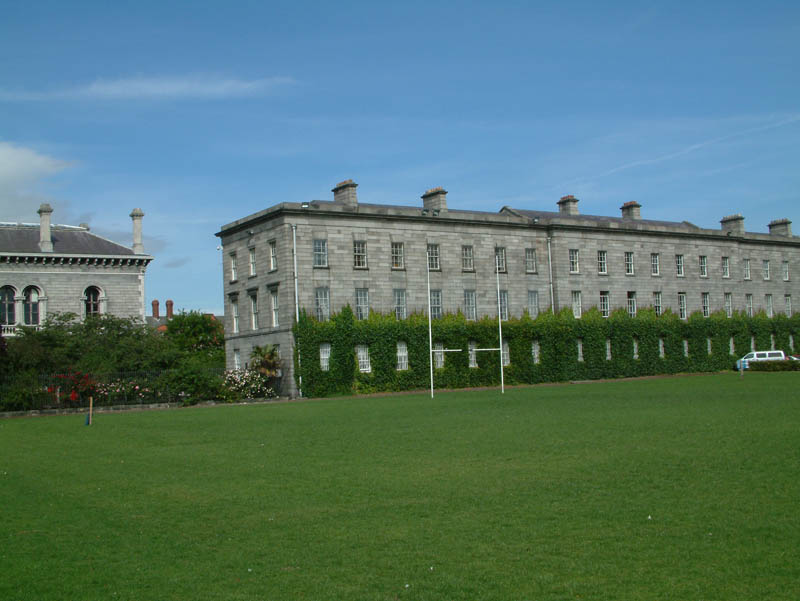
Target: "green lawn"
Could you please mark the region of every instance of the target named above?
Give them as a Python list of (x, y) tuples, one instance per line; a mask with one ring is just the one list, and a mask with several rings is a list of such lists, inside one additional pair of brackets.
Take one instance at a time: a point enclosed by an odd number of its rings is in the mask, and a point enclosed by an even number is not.
[(7, 600), (447, 600), (800, 600), (800, 373), (749, 373), (742, 379), (732, 374), (520, 388), (505, 391), (442, 392), (432, 401), (426, 394), (96, 415), (94, 426), (85, 427), (83, 415), (0, 420), (0, 599)]

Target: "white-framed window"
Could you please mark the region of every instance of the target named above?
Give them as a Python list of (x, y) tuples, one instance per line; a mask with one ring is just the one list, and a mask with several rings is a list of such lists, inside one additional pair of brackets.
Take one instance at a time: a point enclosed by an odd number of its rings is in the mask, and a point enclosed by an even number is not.
[(396, 353), (397, 365), (396, 369), (401, 371), (408, 369), (408, 352), (407, 345), (405, 341), (398, 341), (396, 345)]
[(368, 345), (356, 345), (356, 351), (358, 364), (358, 368), (361, 373), (371, 373), (371, 367), (369, 349)]
[(533, 340), (531, 348), (532, 358), (534, 364), (540, 364), (540, 344), (538, 340)]
[(0, 324), (5, 325), (16, 325), (16, 290), (10, 286), (3, 286), (0, 290)]
[(354, 268), (359, 269), (364, 269), (368, 268), (367, 257), (367, 242), (362, 240), (354, 240), (353, 245)]
[(762, 260), (763, 279), (766, 280), (770, 280), (770, 260)]
[(237, 253), (233, 252), (229, 254), (230, 277), (231, 282), (237, 281), (238, 277), (237, 258)]
[(729, 257), (724, 256), (721, 258), (722, 268), (722, 278), (730, 278), (730, 264)]
[[(23, 291), (23, 323), (26, 325), (31, 325), (35, 326), (40, 324), (41, 319), (40, 308), (40, 292), (38, 288), (34, 286), (28, 286)], [(12, 303), (15, 302), (12, 295)]]
[(788, 281), (790, 280), (790, 276), (789, 261), (787, 260), (783, 260), (782, 263), (782, 277), (783, 281)]
[(526, 273), (537, 273), (537, 267), (536, 248), (525, 248), (525, 255)]
[(724, 300), (725, 310), (726, 314), (729, 318), (733, 316), (733, 306), (732, 293), (728, 292), (724, 292)]
[(792, 315), (792, 298), (790, 294), (786, 294), (784, 295), (785, 305), (785, 313), (788, 317)]
[(569, 249), (569, 269), (570, 273), (579, 273), (580, 269), (579, 258), (579, 249)]
[(528, 290), (528, 312), (531, 318), (536, 318), (539, 313), (539, 299), (538, 290)]
[(651, 275), (658, 276), (660, 273), (660, 257), (659, 253), (651, 253)]
[(578, 338), (576, 342), (577, 352), (577, 361), (579, 362), (583, 362), (584, 360), (583, 347), (583, 340), (582, 338)]
[(745, 294), (745, 309), (746, 313), (749, 317), (753, 317), (753, 294)]
[(476, 290), (464, 290), (464, 308), (465, 318), (468, 320), (477, 320), (476, 294)]
[(686, 292), (678, 292), (678, 306), (679, 318), (685, 320), (687, 317), (687, 311)]
[(772, 294), (765, 294), (765, 304), (766, 312), (768, 317), (773, 317), (773, 299)]
[(330, 317), (330, 293), (328, 287), (317, 287), (315, 290), (315, 316), (318, 321), (327, 321)]
[(504, 339), (502, 346), (502, 356), (503, 366), (506, 367), (510, 365), (510, 351), (508, 342)]
[(258, 299), (256, 292), (249, 295), (250, 304), (251, 320), (251, 330), (259, 330)]
[(608, 317), (610, 314), (610, 295), (609, 291), (600, 291), (599, 308), (600, 312), (603, 317)]
[(710, 313), (710, 294), (707, 292), (701, 292), (701, 303), (702, 313), (703, 317), (709, 317)]
[(270, 289), (270, 294), (272, 313), (272, 327), (279, 327), (279, 297), (277, 288)]
[(249, 276), (256, 276), (256, 248), (248, 248), (249, 258)]
[(270, 271), (278, 270), (277, 249), (277, 244), (275, 240), (272, 240), (268, 242), (270, 254)]
[(436, 271), (440, 270), (440, 249), (438, 244), (433, 243), (429, 243), (427, 246), (427, 251), (428, 267), (429, 271)]
[(500, 290), (499, 295), (499, 307), (500, 311), (501, 321), (507, 321), (509, 318), (508, 295), (508, 290)]
[(635, 317), (637, 312), (636, 293), (635, 291), (627, 291), (627, 309), (628, 313), (631, 317)]
[(313, 267), (318, 268), (328, 268), (328, 250), (327, 239), (313, 239)]
[(430, 314), (432, 319), (436, 319), (442, 317), (443, 312), (442, 303), (442, 290), (430, 290)]
[(407, 315), (406, 300), (406, 289), (394, 289), (393, 293), (394, 311), (396, 319), (405, 319)]
[(608, 361), (612, 360), (612, 345), (611, 340), (607, 338), (606, 341), (606, 360)]
[(607, 268), (607, 250), (597, 250), (597, 266), (598, 274), (604, 275), (608, 273)]
[(477, 357), (477, 343), (474, 341), (469, 341), (468, 346), (468, 359), (470, 368), (478, 368)]
[(319, 347), (319, 351), (320, 367), (321, 371), (329, 371), (330, 365), (330, 361), (331, 343), (321, 343)]
[(369, 288), (355, 288), (356, 319), (361, 320), (366, 320), (369, 316)]
[(580, 318), (582, 313), (582, 304), (581, 291), (577, 290), (572, 290), (572, 308), (573, 314), (575, 318)]
[(439, 369), (444, 367), (445, 355), (443, 343), (438, 342), (433, 344), (433, 350), (434, 368)]
[(653, 308), (657, 316), (662, 314), (662, 291), (653, 291)]
[(681, 254), (675, 254), (676, 272), (676, 277), (684, 277), (684, 256)]
[(473, 246), (469, 245), (463, 245), (462, 248), (462, 271), (474, 271), (474, 261)]
[(238, 349), (234, 349), (233, 352), (233, 357), (234, 369), (238, 370), (242, 367), (240, 350)]
[(743, 259), (743, 279), (746, 280), (750, 280), (751, 278), (751, 267), (750, 260), (750, 258)]
[(708, 277), (707, 266), (707, 256), (703, 255), (699, 255), (699, 269), (700, 277)]
[(400, 270), (405, 268), (404, 259), (404, 242), (391, 242), (391, 251), (392, 269), (400, 269)]
[(625, 271), (626, 275), (634, 275), (634, 253), (631, 251), (626, 251), (624, 254)]
[(231, 302), (232, 328), (233, 334), (239, 333), (239, 308), (238, 299), (232, 297)]
[(495, 247), (495, 256), (496, 268), (498, 272), (503, 273), (507, 271), (506, 266), (506, 256), (504, 247)]

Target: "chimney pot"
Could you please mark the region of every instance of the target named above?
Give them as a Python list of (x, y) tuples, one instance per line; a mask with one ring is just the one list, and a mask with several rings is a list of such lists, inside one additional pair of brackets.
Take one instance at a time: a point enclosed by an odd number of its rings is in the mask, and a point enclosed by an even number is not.
[(744, 217), (740, 214), (734, 214), (724, 217), (720, 221), (722, 230), (728, 233), (728, 235), (733, 235), (742, 236), (745, 234), (744, 223)]
[(573, 215), (578, 215), (579, 213), (577, 203), (580, 201), (572, 195), (565, 195), (558, 201), (559, 211), (560, 214)]
[(142, 239), (142, 219), (144, 215), (143, 211), (139, 208), (134, 208), (130, 214), (133, 224), (133, 244), (132, 249), (135, 254), (144, 254), (144, 249)]
[(53, 252), (53, 245), (51, 235), (51, 217), (53, 210), (51, 206), (47, 203), (43, 203), (37, 211), (40, 216), (40, 237), (39, 248), (41, 252)]
[(446, 201), (447, 191), (441, 187), (436, 187), (426, 191), (421, 197), (423, 201), (423, 208), (430, 210), (434, 215), (447, 211), (447, 206)]
[(338, 202), (348, 206), (354, 207), (358, 205), (356, 189), (358, 185), (351, 179), (347, 179), (337, 184), (332, 190), (334, 194), (334, 202)]
[(159, 301), (155, 298), (152, 302), (152, 314), (153, 318), (158, 319), (159, 319)]
[(169, 320), (173, 318), (173, 302), (171, 299), (166, 301), (166, 318)]
[(792, 237), (791, 222), (788, 218), (772, 220), (768, 225), (770, 235), (774, 235)]
[(622, 214), (622, 219), (626, 219), (641, 220), (641, 214), (640, 212), (641, 206), (638, 202), (634, 201), (630, 201), (625, 203), (620, 207)]

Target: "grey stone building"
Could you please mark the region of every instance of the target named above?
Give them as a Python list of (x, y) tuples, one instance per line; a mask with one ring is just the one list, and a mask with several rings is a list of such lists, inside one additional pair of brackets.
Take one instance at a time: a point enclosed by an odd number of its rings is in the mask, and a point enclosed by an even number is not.
[[(497, 314), (496, 264), (499, 270), (500, 310), (504, 317), (570, 307), (576, 316), (595, 306), (605, 315), (622, 306), (634, 315), (640, 308), (653, 306), (658, 313), (668, 308), (684, 318), (695, 311), (707, 315), (718, 310), (792, 314), (800, 292), (796, 271), (800, 268), (800, 237), (793, 236), (788, 218), (769, 223), (769, 234), (746, 232), (742, 215), (723, 217), (720, 229), (704, 229), (685, 221), (670, 222), (642, 219), (640, 203), (626, 202), (617, 217), (580, 215), (577, 199), (569, 195), (559, 199), (557, 212), (504, 207), (497, 213), (449, 209), (446, 191), (438, 187), (423, 194), (421, 206), (392, 206), (357, 202), (356, 184), (349, 179), (333, 188), (334, 201), (282, 203), (223, 226), (217, 234), (222, 240), (227, 367), (245, 366), (253, 345), (278, 344), (285, 359), (290, 358), (293, 343), (291, 328), (299, 307), (323, 319), (348, 303), (359, 318), (373, 311), (404, 316), (414, 311), (427, 311), (427, 279), (430, 275), (432, 315), (461, 311), (468, 319)], [(286, 375), (291, 376), (291, 361), (284, 361)]]
[(145, 254), (142, 242), (142, 219), (145, 213), (135, 208), (130, 215), (133, 225), (133, 247), (129, 248), (92, 233), (88, 226), (51, 225), (52, 207), (43, 203), (39, 210), (40, 220), (38, 224), (0, 223), (0, 322), (3, 336), (15, 336), (19, 327), (38, 327), (50, 314), (70, 312), (83, 317), (94, 314), (109, 314), (121, 317), (133, 317), (144, 320), (144, 279), (146, 269), (153, 257)]

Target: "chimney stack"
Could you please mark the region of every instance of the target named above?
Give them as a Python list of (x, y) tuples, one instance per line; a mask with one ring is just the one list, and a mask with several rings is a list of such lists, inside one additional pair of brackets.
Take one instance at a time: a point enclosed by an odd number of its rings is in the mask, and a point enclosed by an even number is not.
[(579, 213), (577, 204), (579, 200), (572, 195), (563, 196), (558, 202), (559, 210), (559, 214), (572, 215), (578, 215)]
[(152, 302), (152, 317), (156, 319), (159, 319), (159, 301), (155, 298)]
[(53, 211), (52, 207), (47, 203), (43, 203), (37, 211), (40, 216), (40, 235), (39, 248), (41, 252), (53, 252), (53, 246), (51, 236), (51, 215)]
[(134, 208), (130, 214), (133, 224), (133, 245), (132, 249), (135, 254), (144, 254), (144, 249), (142, 241), (142, 219), (144, 214), (140, 208)]
[(768, 225), (770, 235), (776, 235), (781, 236), (792, 237), (791, 222), (789, 219), (784, 218), (771, 221)]
[(727, 232), (730, 235), (742, 236), (745, 234), (744, 223), (744, 217), (740, 214), (733, 214), (725, 217), (720, 221), (723, 231)]
[(166, 301), (166, 318), (170, 321), (173, 317), (173, 301), (170, 299)]
[(426, 191), (422, 196), (423, 204), (424, 208), (433, 211), (445, 212), (447, 209), (446, 199), (447, 191), (440, 187), (436, 187)]
[(337, 184), (332, 190), (334, 194), (334, 202), (342, 203), (347, 206), (354, 207), (358, 204), (356, 191), (357, 185), (352, 179), (348, 179)]
[(622, 214), (622, 218), (625, 219), (640, 220), (641, 218), (640, 210), (641, 206), (638, 202), (634, 201), (630, 201), (625, 203), (620, 207)]

